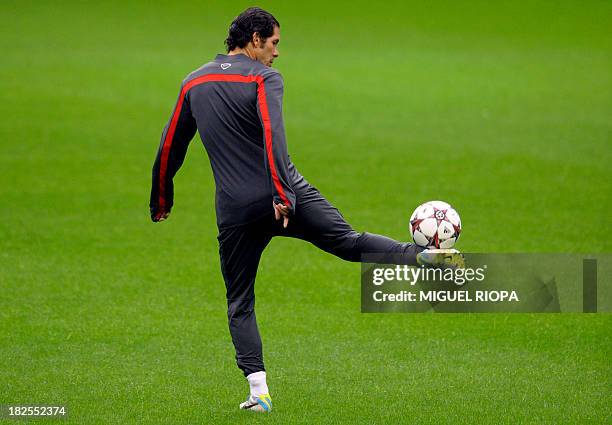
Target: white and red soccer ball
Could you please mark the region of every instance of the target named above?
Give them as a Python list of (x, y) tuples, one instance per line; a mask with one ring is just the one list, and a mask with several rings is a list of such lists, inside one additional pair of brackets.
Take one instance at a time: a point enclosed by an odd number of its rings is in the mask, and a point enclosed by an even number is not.
[(411, 217), (409, 226), (411, 235), (415, 243), (420, 246), (428, 248), (448, 249), (453, 247), (461, 232), (461, 221), (459, 215), (451, 205), (442, 201), (430, 201), (422, 204), (416, 208)]

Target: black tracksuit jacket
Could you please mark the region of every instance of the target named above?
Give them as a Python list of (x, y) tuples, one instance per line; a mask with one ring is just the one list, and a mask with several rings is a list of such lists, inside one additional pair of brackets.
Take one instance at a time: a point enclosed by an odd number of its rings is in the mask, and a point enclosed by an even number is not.
[(173, 204), (173, 178), (182, 164), (190, 141), (198, 130), (210, 160), (216, 185), (216, 212), (218, 228), (226, 228), (251, 222), (272, 212), (272, 202), (281, 203), (289, 207), (291, 213), (295, 213), (297, 192), (306, 190), (309, 185), (292, 164), (288, 155), (282, 113), (283, 91), (283, 80), (279, 72), (243, 55), (221, 55), (188, 75), (182, 84), (178, 100), (171, 117), (163, 131), (153, 170), (150, 206), (152, 218), (163, 212), (169, 212)]

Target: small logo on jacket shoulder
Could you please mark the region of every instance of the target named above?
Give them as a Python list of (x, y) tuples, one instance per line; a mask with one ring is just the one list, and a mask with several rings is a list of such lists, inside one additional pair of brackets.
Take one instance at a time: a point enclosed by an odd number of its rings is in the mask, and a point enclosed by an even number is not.
[(230, 63), (223, 63), (220, 65), (223, 70), (224, 70), (228, 69), (231, 65)]

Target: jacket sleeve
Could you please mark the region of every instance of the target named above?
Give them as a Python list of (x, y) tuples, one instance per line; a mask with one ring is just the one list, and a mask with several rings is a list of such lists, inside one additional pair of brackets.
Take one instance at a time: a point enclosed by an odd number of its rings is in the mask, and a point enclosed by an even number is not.
[(258, 84), (258, 111), (264, 132), (264, 164), (271, 180), (272, 194), (274, 203), (287, 205), (291, 212), (295, 212), (296, 197), (293, 189), (289, 171), (289, 161), (282, 113), (283, 91), (283, 81), (281, 75), (275, 71), (265, 76)]
[(196, 122), (192, 115), (185, 88), (182, 86), (176, 106), (168, 123), (164, 128), (152, 172), (152, 186), (150, 200), (150, 211), (152, 220), (156, 222), (159, 215), (170, 212), (173, 204), (173, 178), (183, 163), (189, 144), (197, 129)]

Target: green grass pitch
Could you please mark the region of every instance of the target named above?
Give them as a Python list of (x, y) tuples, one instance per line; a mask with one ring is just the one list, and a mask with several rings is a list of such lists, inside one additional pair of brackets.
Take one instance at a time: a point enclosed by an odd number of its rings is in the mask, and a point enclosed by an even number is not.
[[(168, 222), (153, 225), (148, 218), (150, 171), (160, 135), (185, 75), (221, 51), (228, 25), (248, 2), (38, 2), (0, 1), (0, 144), (0, 404), (66, 404), (70, 411), (66, 424), (325, 423), (514, 424), (611, 423), (612, 320), (610, 314), (361, 315), (358, 265), (340, 261), (298, 240), (275, 239), (264, 254), (257, 282), (257, 310), (275, 411), (265, 418), (236, 410), (248, 387), (235, 365), (226, 320), (224, 289), (219, 268), (210, 166), (199, 139), (195, 138), (176, 181), (175, 207)], [(611, 252), (611, 211), (612, 9), (609, 2), (394, 2), (261, 2), (281, 20), (281, 57), (274, 63), (285, 77), (285, 120), (290, 153), (299, 170), (335, 204), (355, 228), (408, 240), (407, 220), (414, 207), (430, 198), (450, 201), (462, 216), (464, 231), (457, 247), (467, 252)]]

